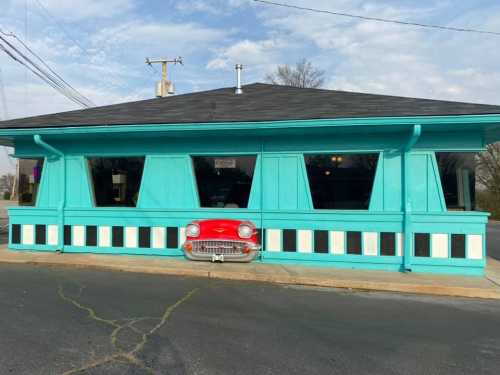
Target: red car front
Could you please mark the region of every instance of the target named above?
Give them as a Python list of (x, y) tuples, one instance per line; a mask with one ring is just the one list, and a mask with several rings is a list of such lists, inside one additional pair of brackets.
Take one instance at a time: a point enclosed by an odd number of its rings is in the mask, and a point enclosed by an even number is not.
[(257, 231), (255, 225), (248, 221), (225, 219), (210, 219), (206, 220), (194, 221), (186, 227), (186, 240), (183, 246), (184, 252), (187, 258), (193, 260), (225, 261), (248, 262), (252, 261), (256, 256), (261, 248), (257, 238)]

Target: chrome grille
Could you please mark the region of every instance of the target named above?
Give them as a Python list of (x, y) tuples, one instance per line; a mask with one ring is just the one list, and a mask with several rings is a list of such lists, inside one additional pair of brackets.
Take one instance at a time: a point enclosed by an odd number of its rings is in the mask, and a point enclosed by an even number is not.
[(204, 254), (213, 254), (234, 255), (238, 255), (242, 254), (243, 249), (245, 246), (245, 242), (230, 241), (204, 240), (199, 241), (193, 241), (193, 252)]

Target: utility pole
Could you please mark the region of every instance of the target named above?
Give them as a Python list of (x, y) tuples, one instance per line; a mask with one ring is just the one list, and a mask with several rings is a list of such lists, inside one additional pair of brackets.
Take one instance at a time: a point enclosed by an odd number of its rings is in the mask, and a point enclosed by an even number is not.
[(163, 58), (158, 59), (154, 59), (146, 58), (146, 64), (151, 65), (157, 63), (162, 63), (162, 77), (161, 81), (157, 83), (156, 88), (156, 97), (166, 97), (175, 94), (174, 86), (172, 82), (168, 80), (168, 76), (167, 65), (170, 64), (175, 64), (173, 65), (179, 64), (183, 65), (182, 57), (178, 57), (170, 60)]

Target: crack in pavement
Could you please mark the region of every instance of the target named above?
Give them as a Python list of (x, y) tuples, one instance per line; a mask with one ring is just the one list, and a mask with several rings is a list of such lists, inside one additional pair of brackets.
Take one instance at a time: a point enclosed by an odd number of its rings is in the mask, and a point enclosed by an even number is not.
[[(79, 309), (87, 312), (89, 318), (97, 322), (105, 324), (114, 328), (109, 337), (112, 345), (117, 352), (113, 354), (105, 356), (85, 364), (81, 367), (63, 372), (63, 375), (67, 375), (76, 374), (114, 361), (136, 366), (153, 375), (159, 374), (153, 368), (149, 367), (141, 360), (137, 356), (147, 343), (150, 337), (167, 323), (174, 310), (193, 296), (200, 288), (194, 288), (174, 303), (166, 307), (161, 317), (139, 317), (113, 320), (100, 317), (93, 308), (83, 304), (76, 299), (72, 298), (65, 294), (63, 286), (59, 285), (58, 290), (58, 294), (61, 299), (71, 304)], [(125, 329), (130, 329), (134, 332), (140, 335), (140, 341), (135, 344), (131, 350), (124, 349), (119, 343), (118, 334)], [(159, 320), (159, 322), (150, 329), (143, 331), (133, 325), (146, 320)], [(78, 298), (81, 297), (84, 287), (79, 285)]]

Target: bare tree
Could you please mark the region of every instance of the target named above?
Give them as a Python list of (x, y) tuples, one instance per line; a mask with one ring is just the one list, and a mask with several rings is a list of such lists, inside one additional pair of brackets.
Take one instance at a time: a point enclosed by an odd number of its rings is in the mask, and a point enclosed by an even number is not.
[(495, 143), (487, 146), (487, 150), (477, 155), (477, 168), (476, 179), (478, 184), (481, 188), (477, 193), (477, 201), (480, 208), (490, 212), (495, 219), (500, 219), (500, 143)]
[(267, 75), (266, 77), (266, 81), (273, 84), (284, 85), (302, 88), (320, 88), (324, 83), (324, 76), (325, 72), (313, 66), (311, 62), (304, 58), (293, 66), (287, 65), (287, 64), (278, 66), (275, 72)]
[(487, 146), (487, 150), (479, 154), (478, 153), (477, 168), (477, 181), (487, 191), (500, 199), (500, 143), (495, 143)]

